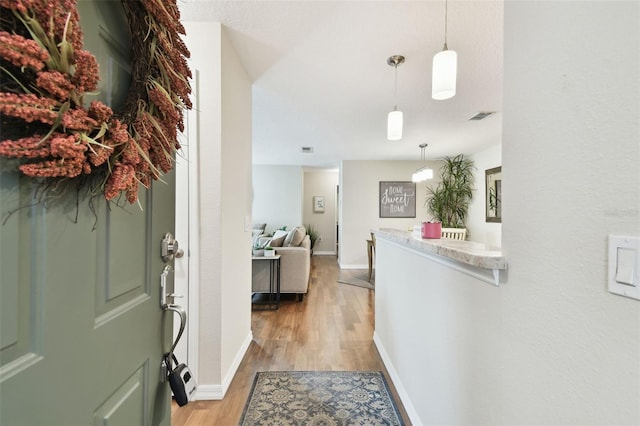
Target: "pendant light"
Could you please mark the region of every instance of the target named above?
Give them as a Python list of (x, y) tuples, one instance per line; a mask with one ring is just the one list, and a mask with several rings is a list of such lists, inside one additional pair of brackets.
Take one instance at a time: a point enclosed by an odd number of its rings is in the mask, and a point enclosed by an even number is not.
[(454, 50), (449, 50), (447, 44), (447, 29), (448, 7), (447, 0), (445, 0), (445, 34), (443, 50), (435, 55), (433, 59), (432, 76), (432, 98), (436, 100), (444, 100), (455, 96), (456, 92), (457, 66), (457, 54)]
[(395, 68), (394, 87), (394, 109), (388, 114), (387, 135), (388, 140), (398, 140), (402, 139), (403, 119), (403, 113), (397, 109), (397, 66), (405, 62), (404, 56), (398, 55), (393, 55), (387, 59), (387, 64)]
[[(417, 183), (428, 180), (433, 178), (433, 170), (429, 168), (425, 165), (415, 171), (412, 176), (412, 181)], [(425, 144), (420, 144), (418, 148), (421, 148), (421, 160), (424, 164), (426, 159), (424, 152), (425, 148), (429, 145)]]

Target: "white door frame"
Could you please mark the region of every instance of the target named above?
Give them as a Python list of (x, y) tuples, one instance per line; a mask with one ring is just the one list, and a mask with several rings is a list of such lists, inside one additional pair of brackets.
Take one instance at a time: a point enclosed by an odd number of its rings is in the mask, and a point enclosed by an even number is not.
[[(175, 293), (184, 297), (180, 299), (176, 299), (176, 303), (183, 306), (187, 312), (187, 324), (185, 332), (176, 349), (176, 355), (181, 362), (186, 362), (198, 383), (199, 325), (199, 267), (200, 259), (199, 214), (198, 147), (199, 141), (198, 122), (199, 118), (198, 103), (198, 85), (199, 73), (197, 69), (192, 68), (193, 72), (192, 87), (192, 95), (193, 109), (187, 111), (186, 115), (184, 136), (181, 142), (183, 146), (176, 161), (176, 223), (175, 228), (176, 238), (184, 252), (183, 258), (176, 260), (175, 287)], [(179, 325), (179, 318), (174, 325), (174, 336)]]

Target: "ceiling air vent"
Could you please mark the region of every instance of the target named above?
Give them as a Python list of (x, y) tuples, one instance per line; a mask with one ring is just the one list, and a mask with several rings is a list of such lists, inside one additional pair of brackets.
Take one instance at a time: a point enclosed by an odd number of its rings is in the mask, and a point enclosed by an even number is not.
[(494, 111), (485, 111), (483, 112), (479, 112), (468, 120), (470, 121), (474, 120), (477, 121), (481, 120), (483, 119), (490, 115), (494, 114), (496, 112)]
[(313, 153), (313, 147), (309, 146), (304, 146), (302, 147), (301, 148), (301, 152), (304, 153)]

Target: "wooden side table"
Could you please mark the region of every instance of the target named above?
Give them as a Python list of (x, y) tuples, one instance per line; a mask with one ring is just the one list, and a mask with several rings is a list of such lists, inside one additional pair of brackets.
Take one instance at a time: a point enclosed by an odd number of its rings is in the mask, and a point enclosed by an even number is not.
[(280, 255), (273, 256), (252, 256), (252, 265), (254, 262), (269, 261), (269, 293), (266, 293), (267, 297), (265, 299), (265, 293), (252, 293), (252, 306), (264, 305), (268, 309), (274, 310), (279, 309), (280, 297), (281, 297), (280, 290)]
[(375, 246), (373, 240), (369, 239), (367, 241), (368, 267), (368, 281), (371, 282), (372, 273), (373, 261)]

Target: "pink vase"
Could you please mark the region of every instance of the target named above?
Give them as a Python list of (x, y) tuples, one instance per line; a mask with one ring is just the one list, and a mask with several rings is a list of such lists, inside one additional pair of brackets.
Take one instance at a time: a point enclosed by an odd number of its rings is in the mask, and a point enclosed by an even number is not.
[(423, 222), (421, 232), (422, 238), (431, 239), (441, 239), (441, 222)]

